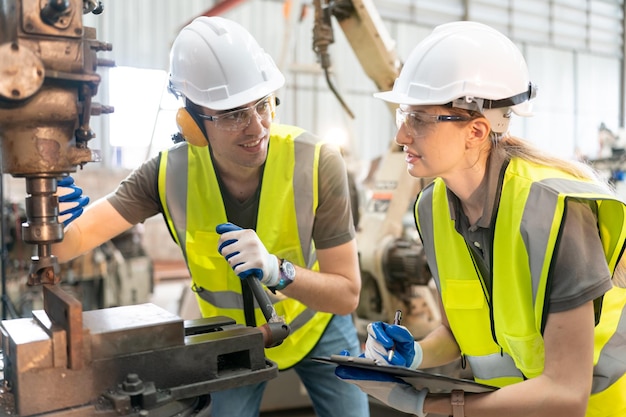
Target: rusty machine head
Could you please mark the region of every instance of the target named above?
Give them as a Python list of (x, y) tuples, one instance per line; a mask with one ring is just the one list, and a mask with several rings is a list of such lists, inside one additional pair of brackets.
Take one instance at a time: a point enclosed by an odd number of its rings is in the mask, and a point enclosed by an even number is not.
[(83, 13), (102, 13), (102, 4), (95, 0), (0, 0), (0, 141), (2, 157), (2, 172), (17, 177), (24, 177), (26, 181), (26, 208), (27, 220), (23, 225), (24, 241), (37, 246), (37, 254), (33, 256), (29, 280), (30, 285), (59, 283), (58, 264), (50, 252), (50, 245), (63, 239), (63, 225), (58, 221), (57, 180), (89, 162), (99, 160), (98, 153), (89, 149), (87, 143), (95, 136), (89, 125), (91, 116), (112, 112), (112, 108), (92, 102), (92, 98), (97, 92), (101, 77), (96, 73), (97, 66), (110, 63), (96, 58), (97, 51), (110, 51), (112, 45), (95, 40), (95, 29), (83, 26), (82, 19)]

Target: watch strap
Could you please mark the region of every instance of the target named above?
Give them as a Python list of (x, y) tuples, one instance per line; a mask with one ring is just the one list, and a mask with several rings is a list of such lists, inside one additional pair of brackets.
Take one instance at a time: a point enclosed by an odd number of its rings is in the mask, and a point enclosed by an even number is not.
[(288, 283), (285, 279), (281, 277), (278, 284), (273, 288), (276, 290), (281, 290), (287, 287)]
[(292, 283), (292, 281), (287, 279), (283, 276), (283, 272), (282, 268), (285, 261), (285, 259), (279, 258), (279, 269), (280, 279), (277, 285), (273, 287), (268, 287), (273, 294), (275, 294), (277, 290), (278, 291), (282, 290)]
[(282, 278), (280, 278), (279, 282), (276, 286), (267, 288), (274, 294), (276, 294), (276, 291), (279, 291), (283, 289), (287, 286), (285, 280)]
[(464, 391), (460, 390), (451, 390), (451, 403), (453, 412), (452, 417), (465, 417), (464, 408)]

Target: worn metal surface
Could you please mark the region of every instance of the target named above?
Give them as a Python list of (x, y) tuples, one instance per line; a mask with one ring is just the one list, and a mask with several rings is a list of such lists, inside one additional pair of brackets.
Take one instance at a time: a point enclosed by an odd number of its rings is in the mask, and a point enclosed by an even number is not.
[(87, 144), (95, 135), (90, 126), (91, 116), (112, 112), (112, 108), (92, 102), (92, 97), (96, 96), (101, 77), (96, 71), (99, 65), (110, 64), (97, 58), (98, 51), (111, 51), (112, 45), (97, 40), (95, 29), (83, 26), (82, 17), (86, 4), (80, 0), (69, 0), (62, 2), (31, 0), (0, 0), (0, 22), (4, 23), (0, 31), (0, 144), (3, 173), (26, 178), (28, 194), (26, 208), (27, 220), (24, 224), (24, 237), (27, 242), (37, 245), (29, 277), (29, 285), (59, 284), (59, 267), (56, 259), (51, 253), (51, 244), (60, 241), (63, 236), (62, 226), (58, 221), (58, 201), (56, 195), (56, 179), (64, 176), (89, 162), (100, 160), (99, 153), (88, 148)]
[[(10, 387), (19, 416), (43, 415), (94, 416), (96, 408), (104, 410), (120, 408), (120, 404), (131, 404), (127, 410), (117, 410), (118, 415), (131, 415), (138, 408), (146, 409), (203, 395), (216, 391), (268, 380), (278, 375), (277, 365), (265, 359), (263, 336), (260, 330), (234, 324), (232, 319), (221, 317), (187, 322), (153, 304), (144, 304), (84, 312), (82, 329), (84, 366), (76, 368), (65, 367), (67, 351), (65, 342), (66, 330), (42, 318), (6, 320), (1, 323), (5, 370), (5, 380)], [(141, 386), (154, 387), (152, 393), (142, 391), (128, 392), (129, 380), (141, 380)]]
[[(95, 40), (95, 30), (84, 28), (82, 22), (83, 2), (79, 0), (68, 1), (65, 5), (65, 10), (53, 19), (45, 15), (46, 3), (32, 0), (2, 0), (4, 19), (19, 22), (0, 34), (0, 79), (0, 132), (4, 170), (15, 176), (56, 176), (75, 171), (77, 166), (94, 160), (94, 154), (85, 144), (94, 137), (89, 128), (90, 115), (102, 113), (102, 106), (92, 103), (91, 99), (96, 93), (101, 77), (95, 72), (99, 62), (96, 56), (97, 51), (110, 50), (112, 45)], [(104, 112), (112, 111), (105, 106)]]

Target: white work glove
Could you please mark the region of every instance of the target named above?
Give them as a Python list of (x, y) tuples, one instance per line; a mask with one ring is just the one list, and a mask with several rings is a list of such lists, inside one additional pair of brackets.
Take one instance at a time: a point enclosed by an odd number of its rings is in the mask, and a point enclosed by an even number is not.
[[(364, 356), (373, 360), (382, 365), (389, 365), (404, 366), (414, 370), (418, 368), (422, 361), (423, 357), (423, 352), (421, 347), (406, 327), (400, 325), (388, 324), (380, 321), (367, 324), (367, 330), (368, 336), (366, 340), (364, 351)], [(389, 362), (389, 352), (392, 347), (396, 348)]]
[(262, 283), (269, 287), (275, 287), (280, 281), (279, 267), (277, 257), (268, 252), (254, 230), (248, 229), (243, 229), (238, 226), (231, 223), (224, 223), (216, 226), (216, 232), (220, 234), (218, 252), (225, 257), (237, 275), (242, 279), (246, 279), (248, 276), (253, 275)]
[(89, 197), (82, 195), (83, 190), (74, 184), (74, 180), (70, 175), (57, 181), (57, 193), (59, 204), (59, 221), (62, 222), (65, 227), (82, 214), (85, 206), (89, 203)]
[(353, 384), (357, 386), (364, 392), (377, 399), (388, 406), (403, 412), (423, 417), (427, 415), (423, 409), (425, 399), (429, 391), (428, 388), (417, 390), (413, 386), (402, 380), (386, 373), (368, 370), (349, 366), (339, 365), (335, 370), (336, 376), (345, 381)]

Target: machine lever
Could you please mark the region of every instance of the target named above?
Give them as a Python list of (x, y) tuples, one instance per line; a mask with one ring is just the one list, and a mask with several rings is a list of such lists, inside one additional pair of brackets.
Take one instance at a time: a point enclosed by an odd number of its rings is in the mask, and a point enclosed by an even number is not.
[(264, 334), (264, 338), (266, 347), (271, 347), (279, 345), (290, 334), (290, 327), (286, 324), (282, 318), (278, 316), (268, 295), (262, 287), (260, 281), (252, 274), (246, 278), (248, 284), (252, 291), (257, 302), (267, 321), (265, 325), (261, 326), (261, 330)]

